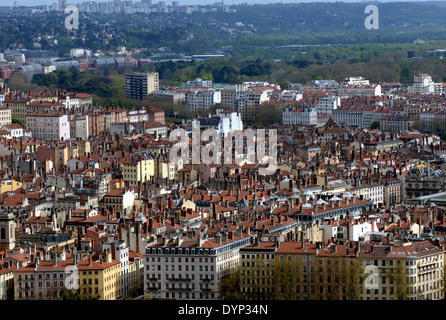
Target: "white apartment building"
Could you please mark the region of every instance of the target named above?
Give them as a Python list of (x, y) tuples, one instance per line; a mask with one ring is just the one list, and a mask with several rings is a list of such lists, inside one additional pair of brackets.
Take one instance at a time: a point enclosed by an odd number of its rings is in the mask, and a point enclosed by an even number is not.
[(351, 84), (353, 85), (348, 85), (338, 88), (338, 95), (341, 96), (353, 97), (374, 96), (381, 96), (381, 85), (379, 84), (370, 84), (366, 85), (360, 84)]
[(232, 110), (227, 110), (217, 109), (216, 115), (220, 118), (220, 122), (219, 122), (217, 131), (222, 135), (225, 136), (235, 131), (242, 131), (243, 129), (243, 122), (239, 113)]
[(11, 124), (12, 118), (11, 113), (11, 109), (7, 108), (1, 108), (0, 106), (0, 127), (4, 125)]
[(156, 137), (163, 138), (167, 138), (168, 131), (167, 126), (162, 123), (156, 122), (148, 122), (144, 123), (144, 130), (145, 132), (156, 136)]
[(31, 137), (33, 133), (28, 130), (24, 129), (19, 124), (15, 123), (10, 123), (12, 124), (6, 124), (0, 127), (0, 130), (6, 131), (9, 133), (2, 136), (4, 136), (9, 139), (13, 138), (26, 137)]
[(243, 100), (248, 87), (245, 85), (241, 84), (238, 84), (234, 85), (229, 85), (224, 87), (221, 91), (221, 106), (224, 108), (234, 108), (236, 105), (236, 101), (238, 101)]
[(341, 82), (341, 86), (354, 85), (370, 85), (369, 80), (365, 79), (362, 77), (347, 77)]
[(213, 88), (213, 81), (211, 80), (203, 80), (199, 78), (196, 79), (192, 81), (187, 81), (187, 82), (182, 84), (181, 88), (185, 88), (202, 87)]
[(349, 127), (362, 128), (369, 128), (374, 120), (375, 111), (376, 107), (371, 105), (366, 106), (357, 106), (345, 107), (339, 108), (333, 111), (332, 117), (333, 121), (339, 124), (343, 124)]
[(136, 276), (134, 272), (132, 274), (129, 261), (129, 249), (124, 240), (116, 241), (112, 241), (108, 240), (102, 244), (102, 251), (111, 253), (113, 259), (120, 261), (121, 269), (121, 298), (125, 299), (135, 293), (136, 289)]
[(67, 115), (62, 112), (55, 110), (51, 110), (47, 111), (40, 111), (32, 113), (26, 115), (26, 121), (28, 129), (32, 132), (34, 137), (39, 139), (56, 140), (60, 140), (62, 139), (66, 141), (70, 139), (70, 123)]
[(70, 57), (75, 57), (90, 56), (92, 55), (91, 50), (80, 48), (75, 48), (70, 50)]
[(384, 188), (382, 184), (362, 184), (361, 180), (357, 180), (355, 185), (353, 185), (350, 191), (355, 197), (360, 198), (362, 195), (364, 199), (367, 199), (371, 201), (372, 201), (375, 206), (379, 206), (380, 204), (384, 204)]
[(14, 271), (16, 268), (10, 265), (10, 261), (4, 261), (0, 266), (0, 300), (8, 300), (13, 298), (14, 296)]
[(66, 109), (70, 110), (74, 109), (78, 109), (80, 106), (80, 100), (77, 96), (73, 95), (66, 95), (65, 98), (60, 98), (59, 101), (61, 103), (65, 106)]
[(221, 102), (221, 91), (216, 89), (191, 89), (189, 93), (186, 94), (186, 107), (190, 110), (204, 109), (208, 109), (217, 104)]
[[(331, 238), (334, 238), (337, 242), (344, 243), (348, 240), (349, 241), (358, 241), (362, 235), (372, 231), (372, 223), (376, 223), (373, 221), (364, 221), (366, 222), (353, 221), (348, 225), (341, 225), (338, 221), (334, 223), (326, 223), (321, 225), (320, 227), (323, 231), (323, 241), (329, 243)], [(377, 230), (377, 228), (374, 229)]]
[(284, 90), (278, 94), (277, 95), (277, 99), (283, 101), (299, 101), (302, 99), (303, 95), (303, 94), (297, 91), (285, 90)]
[(76, 116), (70, 120), (70, 137), (73, 138), (80, 138), (83, 140), (88, 140), (89, 136), (89, 126), (88, 115), (84, 115), (86, 116)]
[(327, 97), (322, 97), (318, 102), (316, 106), (317, 113), (320, 114), (332, 114), (334, 110), (335, 110), (341, 107), (341, 98), (337, 96), (325, 96)]
[(441, 95), (443, 90), (442, 89), (442, 83), (435, 83), (432, 79), (432, 77), (427, 74), (418, 74), (420, 75), (414, 76), (414, 81), (412, 86), (408, 86), (407, 91), (408, 93), (415, 94), (419, 94), (423, 95), (430, 94), (434, 94)]
[(302, 109), (290, 106), (289, 106), (283, 110), (282, 119), (284, 125), (294, 125), (298, 124), (311, 125), (317, 126), (318, 124), (317, 113), (316, 108), (304, 108)]
[(149, 121), (149, 115), (146, 110), (142, 109), (143, 110), (133, 110), (127, 111), (126, 115), (128, 123), (129, 122), (134, 123), (142, 121)]
[(201, 299), (220, 299), (219, 282), (223, 276), (229, 274), (230, 270), (240, 263), (240, 249), (250, 244), (250, 236), (238, 229), (234, 231), (219, 233), (213, 238), (204, 239), (200, 234), (198, 239), (182, 239), (180, 235), (176, 240), (169, 241), (166, 237), (163, 242), (146, 248), (145, 261), (145, 276), (144, 295), (156, 299), (172, 299), (179, 300), (190, 299), (194, 300)]

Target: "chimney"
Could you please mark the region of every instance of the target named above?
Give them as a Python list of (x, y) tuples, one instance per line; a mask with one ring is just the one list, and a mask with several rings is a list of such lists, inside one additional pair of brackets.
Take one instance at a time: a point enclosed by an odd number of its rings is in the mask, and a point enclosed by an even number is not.
[(182, 235), (179, 235), (177, 239), (177, 246), (180, 247), (181, 247), (183, 240), (183, 239)]
[(204, 245), (204, 240), (202, 235), (201, 232), (199, 236), (198, 243), (199, 247), (202, 247), (203, 243)]

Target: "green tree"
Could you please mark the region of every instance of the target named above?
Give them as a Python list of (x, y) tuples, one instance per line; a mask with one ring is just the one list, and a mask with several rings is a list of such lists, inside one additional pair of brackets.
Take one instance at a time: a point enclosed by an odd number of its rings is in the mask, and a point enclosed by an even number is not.
[(303, 278), (302, 263), (299, 261), (288, 260), (280, 261), (276, 260), (274, 276), (275, 289), (274, 298), (277, 300), (295, 300), (296, 288), (297, 285), (300, 284)]
[(12, 123), (16, 123), (23, 127), (24, 129), (25, 127), (20, 120), (16, 119), (17, 118), (12, 118), (11, 121)]
[(379, 129), (380, 127), (380, 121), (378, 120), (374, 120), (376, 121), (373, 121), (370, 128), (372, 129), (370, 130)]
[(355, 300), (359, 299), (363, 275), (362, 267), (357, 259), (343, 256), (334, 255), (332, 256), (320, 256), (316, 257), (316, 267), (314, 272), (316, 283), (316, 299), (323, 300)]
[(99, 295), (92, 295), (94, 296), (85, 295), (81, 294), (79, 290), (74, 290), (70, 291), (65, 289), (61, 289), (59, 293), (61, 300), (99, 300)]
[(241, 300), (241, 272), (239, 268), (233, 267), (228, 274), (223, 277), (219, 282), (220, 296), (225, 300)]

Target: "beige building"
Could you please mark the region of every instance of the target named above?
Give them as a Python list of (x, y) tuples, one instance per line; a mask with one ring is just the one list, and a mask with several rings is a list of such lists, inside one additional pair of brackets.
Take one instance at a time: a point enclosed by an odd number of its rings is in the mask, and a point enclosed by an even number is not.
[(2, 263), (1, 265), (0, 263), (0, 300), (10, 300), (14, 298), (14, 272), (16, 269), (16, 267), (8, 261)]
[(154, 92), (159, 90), (159, 74), (156, 72), (152, 73), (136, 73), (126, 74), (126, 97), (131, 99), (142, 100), (146, 99), (150, 93)]
[(11, 109), (7, 108), (0, 108), (0, 127), (2, 127), (4, 125), (11, 124), (12, 118), (11, 113)]
[(51, 140), (65, 140), (65, 141), (70, 139), (70, 124), (67, 115), (62, 112), (54, 110), (49, 111), (40, 111), (32, 113), (26, 115), (27, 128), (33, 133), (33, 137), (40, 139)]
[(413, 242), (377, 245), (373, 244), (361, 243), (361, 249), (358, 254), (361, 264), (365, 271), (372, 271), (374, 275), (367, 278), (362, 288), (361, 299), (366, 300), (439, 300), (444, 299), (444, 272), (444, 250), (434, 245), (428, 241), (421, 241), (419, 242)]

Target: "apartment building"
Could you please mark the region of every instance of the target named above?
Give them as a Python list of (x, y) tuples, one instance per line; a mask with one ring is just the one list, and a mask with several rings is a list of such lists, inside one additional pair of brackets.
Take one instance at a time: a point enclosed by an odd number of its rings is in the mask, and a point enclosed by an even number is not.
[(33, 113), (31, 113), (26, 116), (27, 128), (32, 132), (34, 137), (39, 139), (52, 140), (70, 140), (70, 124), (68, 119), (68, 115), (63, 112), (55, 110), (54, 111), (48, 110), (50, 111), (40, 111)]
[(343, 244), (300, 241), (293, 242), (267, 241), (252, 244), (241, 249), (241, 274), (240, 278), (242, 298), (259, 300), (272, 298), (290, 300), (444, 300), (444, 273), (444, 250), (427, 240), (415, 241), (365, 241), (361, 240)]
[(162, 242), (146, 248), (145, 261), (145, 283), (144, 294), (154, 299), (173, 299), (177, 300), (192, 299), (220, 299), (219, 282), (223, 276), (228, 275), (240, 262), (240, 249), (250, 244), (250, 236), (240, 229), (220, 232), (206, 239), (201, 235), (196, 238), (184, 238), (180, 236), (170, 242), (167, 238)]
[(320, 98), (316, 105), (316, 109), (318, 114), (332, 114), (334, 110), (335, 110), (341, 107), (341, 98), (337, 96), (326, 96), (321, 98)]
[(385, 131), (407, 131), (412, 128), (417, 120), (416, 118), (410, 118), (407, 116), (401, 116), (387, 115), (380, 119), (380, 130)]
[(1, 128), (4, 124), (5, 125), (11, 124), (12, 118), (11, 113), (11, 109), (7, 108), (0, 108), (0, 126)]
[(243, 130), (243, 122), (240, 113), (236, 112), (233, 110), (228, 110), (216, 109), (216, 116), (220, 119), (217, 130), (221, 135), (226, 136), (231, 133)]
[(166, 179), (169, 181), (173, 181), (177, 179), (178, 177), (178, 171), (182, 169), (183, 165), (181, 161), (177, 161), (161, 160), (157, 160), (155, 164), (155, 178), (160, 179)]
[(154, 91), (149, 94), (150, 98), (168, 101), (175, 104), (180, 104), (186, 100), (186, 95), (182, 90), (176, 89), (164, 89), (162, 90)]
[(370, 84), (369, 80), (365, 79), (362, 77), (347, 77), (339, 84), (343, 86), (352, 85), (368, 85)]
[(221, 90), (207, 88), (197, 89), (192, 88), (186, 95), (186, 108), (192, 111), (199, 110), (197, 109), (202, 109), (206, 110), (221, 102)]
[(22, 127), (22, 126), (17, 123), (11, 123), (9, 124), (5, 124), (0, 127), (0, 130), (8, 132), (8, 133), (6, 136), (9, 138), (17, 138), (29, 135), (28, 131)]
[(57, 250), (46, 256), (39, 256), (30, 264), (15, 271), (14, 276), (14, 283), (16, 283), (14, 294), (14, 300), (51, 300), (60, 299), (60, 295), (62, 290), (70, 291), (72, 289), (79, 290), (79, 294), (83, 296), (98, 296), (100, 300), (114, 300), (120, 297), (121, 291), (120, 280), (121, 282), (121, 273), (119, 261), (111, 260), (111, 255), (107, 255), (105, 259), (93, 260), (92, 255), (78, 254), (69, 258), (67, 253), (62, 250)]
[(104, 131), (109, 131), (110, 129), (111, 124), (118, 123), (126, 122), (127, 120), (127, 110), (119, 107), (107, 107), (102, 110), (103, 118)]
[(32, 99), (30, 99), (19, 97), (11, 97), (11, 95), (7, 95), (3, 104), (3, 107), (7, 108), (11, 110), (11, 117), (18, 120), (24, 125), (26, 125), (26, 114), (28, 113), (27, 109), (27, 105), (29, 104)]
[(408, 86), (407, 88), (407, 92), (413, 94), (419, 94), (423, 95), (432, 94), (436, 94), (441, 95), (442, 93), (442, 83), (436, 83), (433, 81), (431, 76), (427, 74), (419, 74), (414, 76), (414, 81), (412, 86)]
[(73, 138), (79, 138), (83, 140), (87, 140), (89, 137), (89, 122), (88, 115), (75, 115), (70, 121), (70, 137)]
[[(12, 300), (14, 297), (14, 272), (16, 269), (16, 265), (13, 264), (9, 261), (5, 261), (1, 263), (0, 264), (0, 300)], [(0, 255), (0, 260), (2, 260), (1, 257)]]
[(404, 189), (403, 188), (401, 180), (396, 177), (391, 175), (387, 175), (386, 177), (379, 178), (379, 183), (383, 183), (384, 206), (393, 206), (401, 203), (403, 195), (402, 193)]
[(150, 93), (154, 92), (159, 90), (159, 75), (157, 72), (149, 73), (134, 73), (126, 74), (126, 97), (131, 99), (142, 100), (146, 99)]
[(318, 126), (317, 109), (315, 108), (298, 108), (289, 106), (284, 109), (282, 116), (282, 121), (284, 125), (296, 125), (298, 124)]
[(414, 242), (396, 242), (393, 244), (377, 244), (364, 242), (360, 244), (360, 249), (358, 252), (358, 258), (361, 262), (363, 268), (368, 268), (374, 272), (375, 282), (368, 281), (362, 288), (361, 297), (362, 300), (395, 300), (399, 299), (412, 300), (439, 300), (444, 299), (444, 272), (444, 250), (428, 241), (418, 241)]
[(199, 87), (203, 87), (212, 88), (213, 86), (213, 81), (211, 80), (203, 80), (199, 78), (196, 79), (191, 81), (187, 81), (187, 82), (182, 84), (181, 88), (190, 89), (190, 88)]
[(146, 109), (148, 115), (148, 119), (150, 122), (154, 122), (165, 123), (165, 113), (164, 109), (156, 107), (151, 106), (147, 106)]
[(269, 94), (275, 90), (275, 87), (269, 86), (252, 86), (254, 87), (249, 87), (245, 93), (243, 100), (243, 104), (237, 104), (237, 111), (242, 115), (242, 119), (253, 120), (254, 116), (255, 108), (260, 105), (269, 101)]
[(384, 203), (384, 187), (382, 184), (374, 183), (367, 183), (367, 181), (363, 181), (359, 179), (355, 179), (355, 180), (351, 187), (350, 192), (355, 196), (361, 198), (368, 199), (373, 202), (373, 204), (377, 207)]
[(260, 241), (257, 236), (250, 245), (240, 249), (241, 295), (244, 300), (254, 300), (273, 299), (275, 296), (275, 278), (276, 265), (275, 263), (276, 259), (277, 243), (274, 241)]
[(235, 85), (229, 85), (224, 87), (221, 91), (221, 107), (224, 109), (233, 108), (235, 107), (237, 103), (235, 102), (239, 101), (243, 101), (246, 92), (248, 87), (246, 85), (242, 84), (239, 84)]
[(381, 96), (381, 85), (379, 84), (349, 84), (338, 88), (337, 92), (339, 96), (355, 97), (370, 96)]
[(150, 181), (155, 175), (155, 160), (150, 158), (143, 158), (133, 159), (127, 158), (122, 160), (122, 165), (123, 179), (124, 183), (128, 186), (138, 186), (145, 182)]
[(332, 112), (332, 120), (338, 124), (343, 124), (349, 127), (358, 128), (369, 128), (374, 120), (374, 116), (375, 106), (369, 105), (365, 106), (347, 106), (338, 108)]
[(120, 262), (121, 276), (121, 292), (120, 297), (123, 299), (136, 294), (136, 272), (135, 265), (130, 265), (129, 254), (129, 249), (124, 240), (116, 241), (112, 241), (108, 240), (102, 244), (102, 251), (106, 252), (111, 254), (113, 259)]

